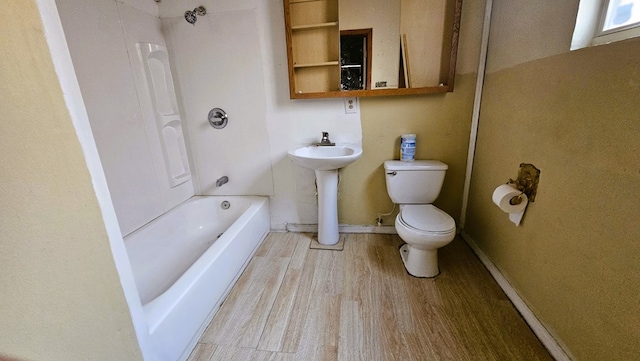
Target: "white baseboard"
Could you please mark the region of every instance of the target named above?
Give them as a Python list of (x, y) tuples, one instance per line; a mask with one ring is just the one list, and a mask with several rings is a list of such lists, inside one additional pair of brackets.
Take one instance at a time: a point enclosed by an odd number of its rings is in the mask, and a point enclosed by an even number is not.
[(318, 229), (318, 225), (316, 224), (298, 224), (288, 223), (285, 225), (285, 229), (287, 232), (302, 233), (317, 233)]
[(471, 248), (485, 266), (502, 289), (534, 333), (556, 361), (571, 361), (571, 359), (558, 342), (550, 333), (545, 326), (541, 323), (508, 281), (469, 235), (462, 231), (462, 237)]
[(394, 226), (383, 226), (361, 225), (339, 225), (339, 231), (346, 233), (364, 233), (387, 234), (398, 234)]
[[(383, 226), (361, 225), (348, 225), (342, 224), (338, 226), (339, 232), (346, 233), (365, 233), (388, 234), (397, 234), (397, 232), (393, 226)], [(288, 223), (286, 226), (286, 231), (290, 232), (307, 233), (317, 233), (318, 229), (318, 224), (296, 224)]]

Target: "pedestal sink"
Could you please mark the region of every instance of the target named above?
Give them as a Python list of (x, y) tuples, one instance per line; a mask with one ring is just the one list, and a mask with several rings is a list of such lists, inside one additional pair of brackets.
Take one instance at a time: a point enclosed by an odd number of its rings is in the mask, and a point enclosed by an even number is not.
[(334, 245), (339, 242), (337, 203), (338, 175), (338, 169), (344, 167), (358, 159), (362, 154), (362, 148), (351, 145), (319, 146), (313, 145), (311, 146), (304, 146), (288, 152), (289, 157), (299, 166), (315, 170), (317, 186), (318, 198), (318, 243), (325, 245)]

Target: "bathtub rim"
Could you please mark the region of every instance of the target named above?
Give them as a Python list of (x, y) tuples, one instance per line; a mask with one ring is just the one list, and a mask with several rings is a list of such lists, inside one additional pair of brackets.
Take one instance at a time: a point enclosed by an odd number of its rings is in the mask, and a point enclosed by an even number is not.
[[(141, 305), (145, 305), (159, 297), (176, 283), (183, 274), (218, 241), (217, 237), (228, 231), (256, 201), (249, 196), (192, 196), (163, 214), (135, 230), (124, 238), (127, 254), (132, 270)], [(185, 249), (188, 255), (181, 260), (169, 259), (168, 267), (159, 270), (139, 265), (154, 264), (158, 267), (162, 267), (162, 263), (157, 263), (159, 259), (151, 256), (147, 249), (157, 247), (164, 249), (173, 249), (184, 245), (189, 248), (200, 242), (208, 242), (214, 240), (208, 247), (204, 247), (196, 254)], [(228, 209), (221, 207), (223, 201), (230, 201), (231, 207)], [(208, 228), (204, 233), (200, 235), (201, 226)], [(155, 254), (161, 259), (166, 256), (160, 254)], [(171, 266), (179, 266), (178, 270)], [(175, 225), (182, 222), (183, 226)]]
[[(233, 200), (233, 198), (249, 199), (251, 202), (247, 209), (233, 223), (216, 242), (209, 247), (167, 290), (152, 300), (142, 305), (147, 321), (150, 334), (153, 334), (158, 328), (167, 318), (173, 309), (177, 307), (179, 303), (207, 269), (210, 263), (207, 256), (215, 253), (215, 258), (219, 257), (222, 252), (231, 245), (233, 238), (242, 228), (259, 210), (263, 206), (268, 206), (268, 197), (258, 196), (193, 196), (183, 203), (196, 199), (216, 198), (222, 200), (222, 198)], [(246, 265), (253, 255), (268, 233), (268, 230), (261, 238), (247, 261), (246, 261), (241, 270), (243, 270)], [(168, 300), (174, 300), (169, 307), (165, 307)], [(232, 285), (227, 288), (231, 289)]]

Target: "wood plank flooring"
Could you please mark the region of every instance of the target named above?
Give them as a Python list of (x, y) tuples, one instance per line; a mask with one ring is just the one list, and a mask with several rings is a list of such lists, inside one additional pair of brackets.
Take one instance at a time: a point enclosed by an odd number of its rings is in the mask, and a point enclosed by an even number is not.
[(251, 261), (201, 338), (188, 361), (245, 361), (250, 360), (279, 361), (303, 361), (482, 360), (553, 360), (529, 328), (488, 272), (464, 242), (457, 238), (439, 252), (441, 274), (432, 280), (411, 277), (404, 268), (398, 250), (402, 242), (397, 235), (365, 234), (345, 234), (344, 251), (309, 249), (312, 235), (299, 233), (271, 233)]

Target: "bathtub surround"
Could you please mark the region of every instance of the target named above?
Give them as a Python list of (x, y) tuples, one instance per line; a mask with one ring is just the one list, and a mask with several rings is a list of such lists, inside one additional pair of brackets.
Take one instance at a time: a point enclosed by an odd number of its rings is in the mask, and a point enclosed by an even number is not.
[[(264, 85), (260, 46), (256, 10), (248, 9), (220, 12), (213, 7), (206, 7), (210, 10), (205, 17), (201, 17), (195, 27), (184, 21), (183, 17), (171, 17), (162, 20), (174, 61), (174, 68), (182, 99), (187, 127), (191, 158), (196, 179), (194, 192), (201, 195), (273, 195), (273, 180), (270, 153), (270, 140), (267, 134)], [(221, 129), (214, 129), (207, 120), (211, 109), (216, 107), (224, 109), (228, 117), (227, 126)], [(217, 180), (228, 175), (229, 182), (223, 187), (217, 187)]]
[[(143, 42), (139, 42), (135, 44), (138, 61), (131, 64), (137, 75), (136, 87), (139, 103), (143, 112), (144, 123), (155, 132), (160, 139), (162, 162), (155, 167), (165, 169), (169, 190), (191, 180), (191, 175), (183, 133), (184, 124), (178, 106), (167, 48), (161, 45)], [(151, 124), (155, 124), (156, 128), (152, 128)]]
[(156, 10), (141, 5), (142, 0), (124, 2), (109, 0), (100, 0), (88, 2), (79, 0), (57, 0), (57, 5), (92, 128), (122, 233), (126, 235), (192, 196), (194, 192), (192, 180), (173, 187), (169, 182), (164, 155), (162, 137), (154, 115), (145, 104), (149, 103), (143, 66), (139, 62), (137, 44), (141, 42), (166, 45), (160, 26), (155, 3), (150, 3)]
[[(495, 1), (476, 153), (465, 230), (569, 355), (574, 360), (634, 360), (640, 352), (640, 313), (638, 309), (640, 244), (637, 239), (640, 232), (640, 156), (640, 117), (638, 109), (640, 89), (640, 40), (636, 39), (569, 52), (578, 1), (556, 2), (504, 1)], [(496, 185), (513, 176), (515, 168), (522, 162), (533, 163), (542, 170), (536, 203), (530, 203), (521, 227), (516, 228), (491, 201), (491, 194)]]

